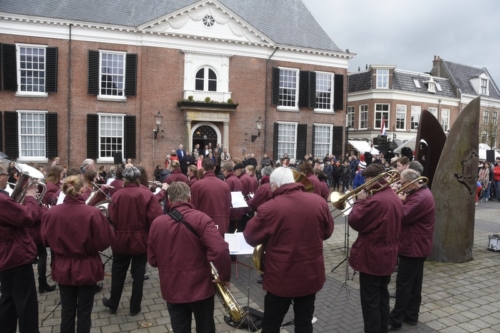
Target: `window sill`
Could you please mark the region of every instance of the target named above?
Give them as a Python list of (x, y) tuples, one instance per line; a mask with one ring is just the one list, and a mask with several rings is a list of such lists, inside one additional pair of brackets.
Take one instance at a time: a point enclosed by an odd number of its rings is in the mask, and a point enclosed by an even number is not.
[(314, 109), (314, 113), (332, 114), (334, 114), (336, 113), (332, 110), (316, 109)]
[(283, 111), (287, 112), (285, 111), (292, 112), (299, 112), (299, 108), (297, 107), (292, 107), (278, 106), (277, 109), (279, 111)]
[(114, 158), (98, 158), (96, 161), (96, 163), (110, 163), (114, 164)]
[(15, 96), (17, 97), (21, 97), (40, 98), (46, 98), (48, 97), (48, 93), (44, 93), (28, 92), (16, 92)]
[(98, 95), (96, 100), (103, 101), (120, 102), (126, 102), (126, 97), (120, 97), (106, 96)]
[(27, 164), (28, 163), (48, 163), (49, 159), (48, 158), (38, 157), (32, 158), (34, 157), (19, 157), (16, 162), (21, 163)]
[(396, 129), (397, 132), (401, 132), (408, 131), (406, 129)]

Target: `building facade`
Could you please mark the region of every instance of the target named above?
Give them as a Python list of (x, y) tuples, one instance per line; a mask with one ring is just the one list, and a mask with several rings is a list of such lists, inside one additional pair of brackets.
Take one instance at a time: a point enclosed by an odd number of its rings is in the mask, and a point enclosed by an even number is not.
[[(264, 152), (277, 159), (284, 154), (299, 159), (306, 153), (342, 153), (347, 89), (347, 66), (353, 55), (340, 49), (326, 34), (300, 0), (284, 2), (259, 0), (248, 3), (234, 0), (132, 1), (122, 1), (118, 7), (105, 0), (90, 3), (73, 0), (66, 1), (62, 7), (58, 1), (47, 0), (35, 3), (23, 1), (0, 4), (1, 120), (0, 150), (19, 161), (45, 163), (56, 155), (72, 166), (78, 166), (84, 158), (95, 158), (98, 163), (113, 164), (113, 157), (118, 152), (150, 168), (163, 164), (166, 154), (182, 143), (190, 151), (195, 144), (220, 144), (237, 158), (246, 152), (261, 156)], [(162, 120), (158, 127), (154, 120), (158, 114)]]

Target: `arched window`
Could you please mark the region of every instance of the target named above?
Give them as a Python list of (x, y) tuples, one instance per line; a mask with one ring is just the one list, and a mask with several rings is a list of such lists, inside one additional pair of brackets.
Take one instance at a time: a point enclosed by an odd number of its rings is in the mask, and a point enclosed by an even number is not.
[(196, 74), (196, 78), (195, 89), (199, 91), (217, 91), (217, 77), (214, 71), (208, 67), (204, 67), (199, 70)]

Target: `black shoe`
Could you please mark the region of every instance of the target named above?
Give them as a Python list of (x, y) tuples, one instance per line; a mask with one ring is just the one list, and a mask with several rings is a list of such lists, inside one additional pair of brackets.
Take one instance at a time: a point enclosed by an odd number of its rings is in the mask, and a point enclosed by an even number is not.
[(144, 278), (144, 280), (149, 280), (150, 276), (149, 278), (149, 275), (145, 275)]
[(109, 301), (110, 300), (104, 297), (102, 299), (102, 304), (106, 307), (107, 307), (110, 314), (116, 314), (116, 309), (112, 309), (110, 306)]
[(418, 325), (418, 321), (414, 321), (404, 320), (402, 321), (407, 324), (412, 326), (416, 326)]
[(51, 286), (46, 283), (44, 284), (39, 285), (39, 293), (42, 294), (46, 292), (50, 292), (55, 291), (56, 287), (56, 285), (53, 285)]
[(397, 327), (395, 327), (390, 324), (389, 324), (388, 328), (388, 332), (397, 331), (401, 330), (401, 326)]
[(141, 311), (140, 310), (137, 312), (132, 312), (131, 310), (130, 315), (130, 316), (134, 316), (138, 315)]

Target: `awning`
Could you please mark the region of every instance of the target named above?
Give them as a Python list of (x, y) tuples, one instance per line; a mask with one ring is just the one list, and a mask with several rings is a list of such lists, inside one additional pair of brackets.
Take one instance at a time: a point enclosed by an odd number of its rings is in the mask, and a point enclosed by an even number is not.
[[(487, 159), (486, 152), (486, 151), (490, 149), (485, 149), (479, 148), (479, 160), (485, 161)], [(500, 157), (500, 155), (495, 149), (495, 160), (498, 157)]]
[(348, 140), (349, 145), (350, 145), (361, 154), (366, 153), (364, 152), (369, 152), (373, 155), (377, 155), (381, 153), (376, 149), (371, 147), (371, 146), (368, 142), (360, 140), (361, 141), (353, 140)]

